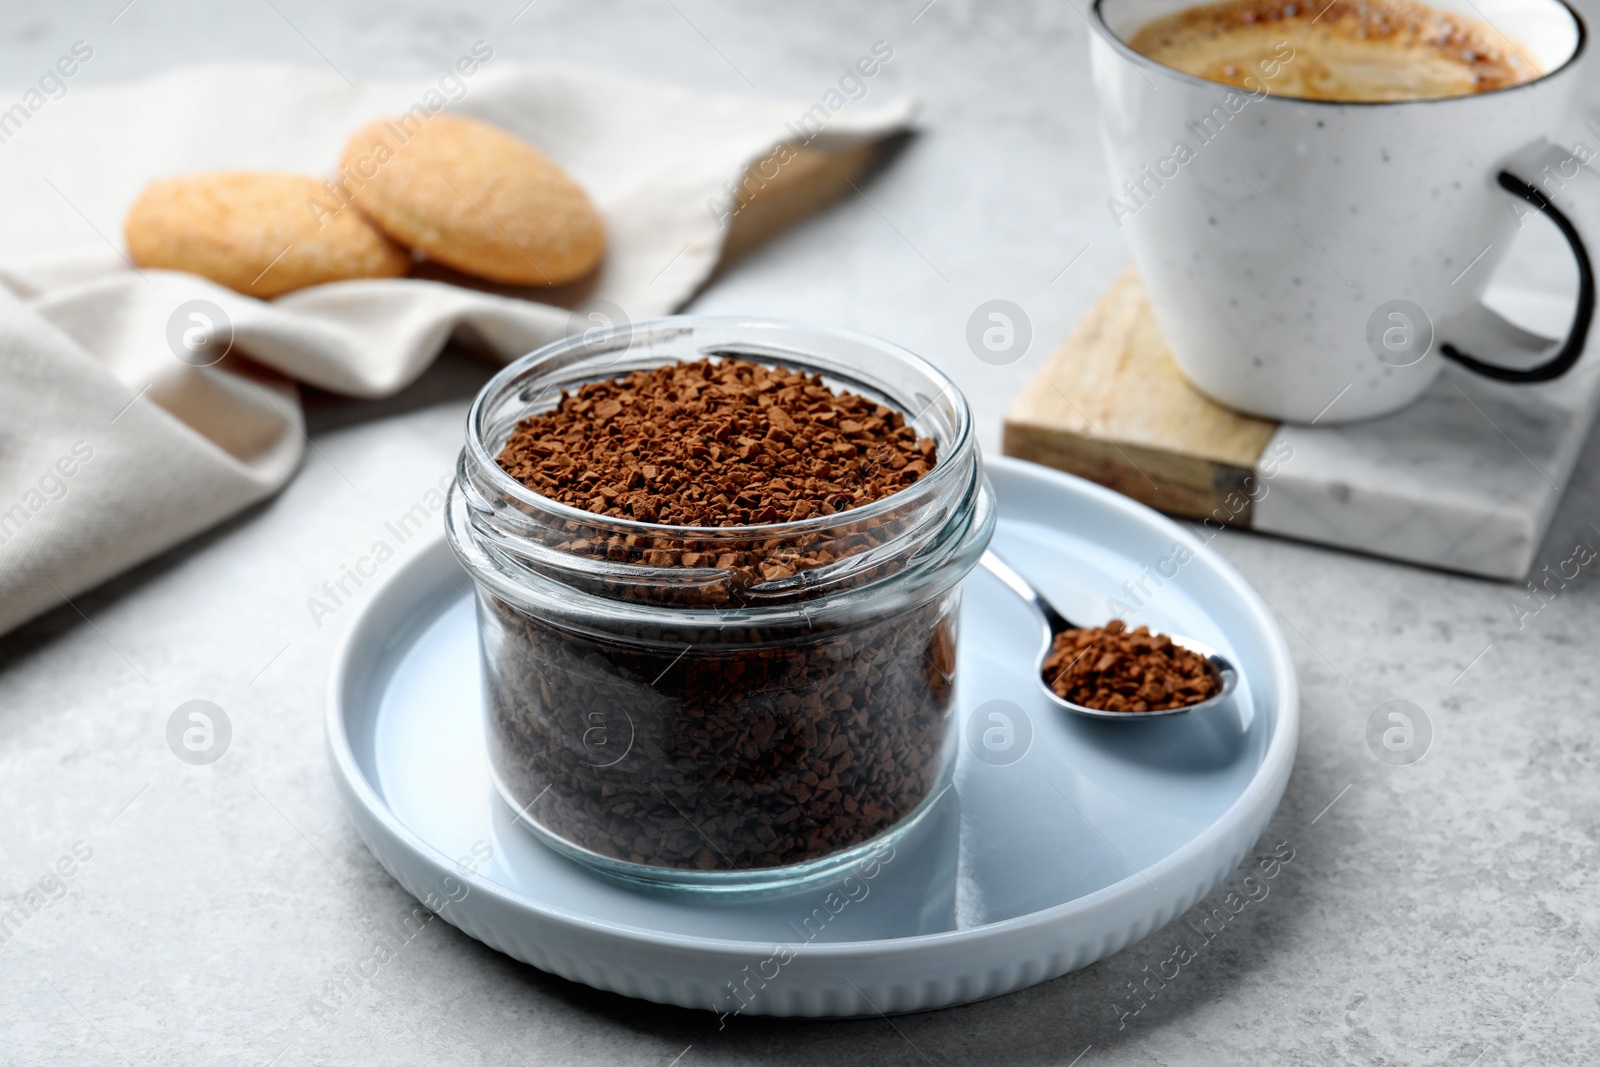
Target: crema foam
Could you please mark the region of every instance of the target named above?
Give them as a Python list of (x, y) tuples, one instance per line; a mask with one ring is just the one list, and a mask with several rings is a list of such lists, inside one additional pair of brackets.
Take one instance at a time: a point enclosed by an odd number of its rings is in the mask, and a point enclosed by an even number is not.
[[(1147, 23), (1127, 42), (1134, 50), (1165, 65), (1208, 80), (1288, 97), (1339, 102), (1387, 102), (1449, 98), (1491, 91), (1535, 79), (1543, 73), (1524, 46), (1481, 21), (1408, 0), (1312, 0), (1306, 5), (1265, 0), (1227, 0), (1180, 10)], [(1258, 72), (1269, 59), (1278, 68), (1270, 82), (1263, 82)]]

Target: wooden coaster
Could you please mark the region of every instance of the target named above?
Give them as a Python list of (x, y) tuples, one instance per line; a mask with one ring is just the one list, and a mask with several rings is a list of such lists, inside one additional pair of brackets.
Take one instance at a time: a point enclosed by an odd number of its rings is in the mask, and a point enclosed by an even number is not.
[(1100, 483), (1164, 512), (1191, 517), (1226, 515), (1230, 524), (1250, 527), (1253, 510), (1245, 483), (1278, 427), (1278, 423), (1240, 415), (1217, 405), (1193, 389), (1181, 375), (1156, 325), (1148, 298), (1131, 266), (1093, 307), (1006, 412), (1002, 449), (1006, 454), (1060, 469)]
[[(1085, 477), (1175, 516), (1206, 519), (1197, 534), (1221, 524), (1437, 567), (1503, 579), (1524, 579), (1535, 566), (1564, 485), (1568, 485), (1600, 408), (1600, 356), (1590, 352), (1560, 381), (1530, 386), (1494, 382), (1449, 363), (1417, 402), (1385, 418), (1326, 426), (1282, 424), (1232, 413), (1202, 396), (1184, 380), (1162, 338), (1142, 284), (1130, 268), (1099, 300), (1006, 412), (1004, 452)], [(1555, 337), (1570, 322), (1571, 299), (1509, 283), (1494, 283), (1486, 299), (1529, 328)], [(1551, 545), (1545, 566), (1569, 567), (1574, 558), (1594, 558), (1592, 545)]]

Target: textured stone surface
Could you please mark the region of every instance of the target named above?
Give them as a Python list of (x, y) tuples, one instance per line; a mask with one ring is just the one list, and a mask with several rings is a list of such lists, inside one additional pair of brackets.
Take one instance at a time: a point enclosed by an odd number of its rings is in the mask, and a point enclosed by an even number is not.
[[(730, 1022), (603, 995), (513, 963), (439, 923), (430, 924), (333, 1019), (318, 1022), (306, 1001), (369, 955), (373, 931), (411, 906), (352, 833), (324, 764), (320, 720), (327, 667), (348, 608), (314, 625), (305, 602), (443, 474), (459, 444), (465, 402), (487, 371), (453, 356), (401, 399), (372, 404), (317, 403), (308, 466), (280, 498), (0, 642), (0, 894), (22, 893), (81, 840), (94, 850), (53, 901), (0, 948), (0, 1061), (21, 1063), (612, 1064), (1073, 1064), (1358, 1063), (1579, 1063), (1600, 1060), (1600, 793), (1593, 740), (1600, 597), (1590, 566), (1519, 629), (1510, 588), (1244, 534), (1215, 541), (1281, 614), (1304, 684), (1304, 736), (1288, 796), (1262, 844), (1290, 841), (1297, 855), (1262, 902), (1250, 906), (1142, 1010), (1128, 988), (1170, 955), (1171, 929), (1089, 969), (994, 1002), (885, 1022)], [(139, 0), (113, 21), (117, 1), (20, 10), (0, 25), (6, 84), (19, 87), (80, 37), (97, 49), (82, 77), (105, 82), (205, 59), (331, 62), (350, 75), (430, 76), (479, 37), (508, 59), (557, 59), (709, 88), (816, 100), (878, 38), (897, 49), (870, 98), (908, 91), (926, 102), (926, 131), (865, 192), (736, 266), (693, 307), (840, 322), (896, 339), (941, 364), (969, 392), (993, 448), (1004, 403), (1125, 262), (1107, 215), (1084, 53), (1085, 23), (1071, 2), (1008, 6), (925, 2), (794, 7), (545, 0), (439, 5), (284, 1), (217, 7)], [(970, 310), (995, 297), (1016, 301), (1032, 316), (1036, 348), (1008, 368), (980, 364), (964, 341)], [(1579, 539), (1600, 546), (1600, 445), (1590, 443), (1535, 566), (1566, 560)], [(1433, 751), (1412, 768), (1378, 763), (1364, 741), (1369, 714), (1391, 698), (1417, 703), (1433, 722)], [(164, 740), (168, 716), (189, 699), (216, 701), (235, 728), (228, 755), (207, 768), (176, 761)]]

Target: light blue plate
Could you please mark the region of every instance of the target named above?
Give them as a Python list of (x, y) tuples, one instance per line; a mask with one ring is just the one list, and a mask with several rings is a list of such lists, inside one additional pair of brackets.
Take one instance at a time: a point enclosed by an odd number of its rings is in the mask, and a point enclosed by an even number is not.
[(725, 1012), (835, 1016), (924, 1009), (994, 996), (1085, 965), (1142, 938), (1192, 905), (1239, 863), (1268, 821), (1286, 786), (1298, 735), (1297, 691), (1291, 660), (1270, 612), (1244, 581), (1186, 529), (1104, 488), (1030, 464), (994, 458), (986, 462), (1001, 508), (995, 546), (1068, 616), (1090, 624), (1110, 618), (1112, 598), (1137, 608), (1129, 623), (1186, 634), (1226, 652), (1242, 671), (1236, 696), (1211, 711), (1144, 722), (1102, 722), (1061, 715), (1044, 700), (1031, 675), (1038, 652), (1039, 622), (997, 581), (979, 569), (963, 587), (957, 705), (964, 740), (953, 787), (885, 862), (776, 897), (707, 901), (630, 890), (591, 874), (536, 843), (494, 793), (487, 775), (475, 621), (467, 578), (441, 538), (391, 577), (352, 625), (336, 660), (327, 709), (330, 756), (348, 807), (369, 848), (404, 887), (470, 935), (525, 962), (587, 984), (656, 1001)]

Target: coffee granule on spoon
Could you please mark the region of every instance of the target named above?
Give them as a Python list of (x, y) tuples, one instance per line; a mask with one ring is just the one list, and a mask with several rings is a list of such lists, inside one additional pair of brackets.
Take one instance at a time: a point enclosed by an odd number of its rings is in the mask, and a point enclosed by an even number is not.
[(1202, 656), (1143, 626), (1129, 632), (1122, 620), (1114, 620), (1103, 627), (1066, 630), (1056, 635), (1041, 670), (1051, 690), (1066, 701), (1097, 710), (1133, 713), (1176, 709), (1198, 703), (1216, 695), (1217, 683)]
[(832, 392), (819, 376), (732, 358), (669, 365), (579, 387), (552, 409), (520, 421), (497, 458), (502, 469), (529, 488), (555, 501), (602, 515), (661, 525), (724, 527), (782, 523), (833, 514), (886, 497), (926, 474), (936, 463), (935, 441), (918, 437), (899, 412), (860, 395)]

